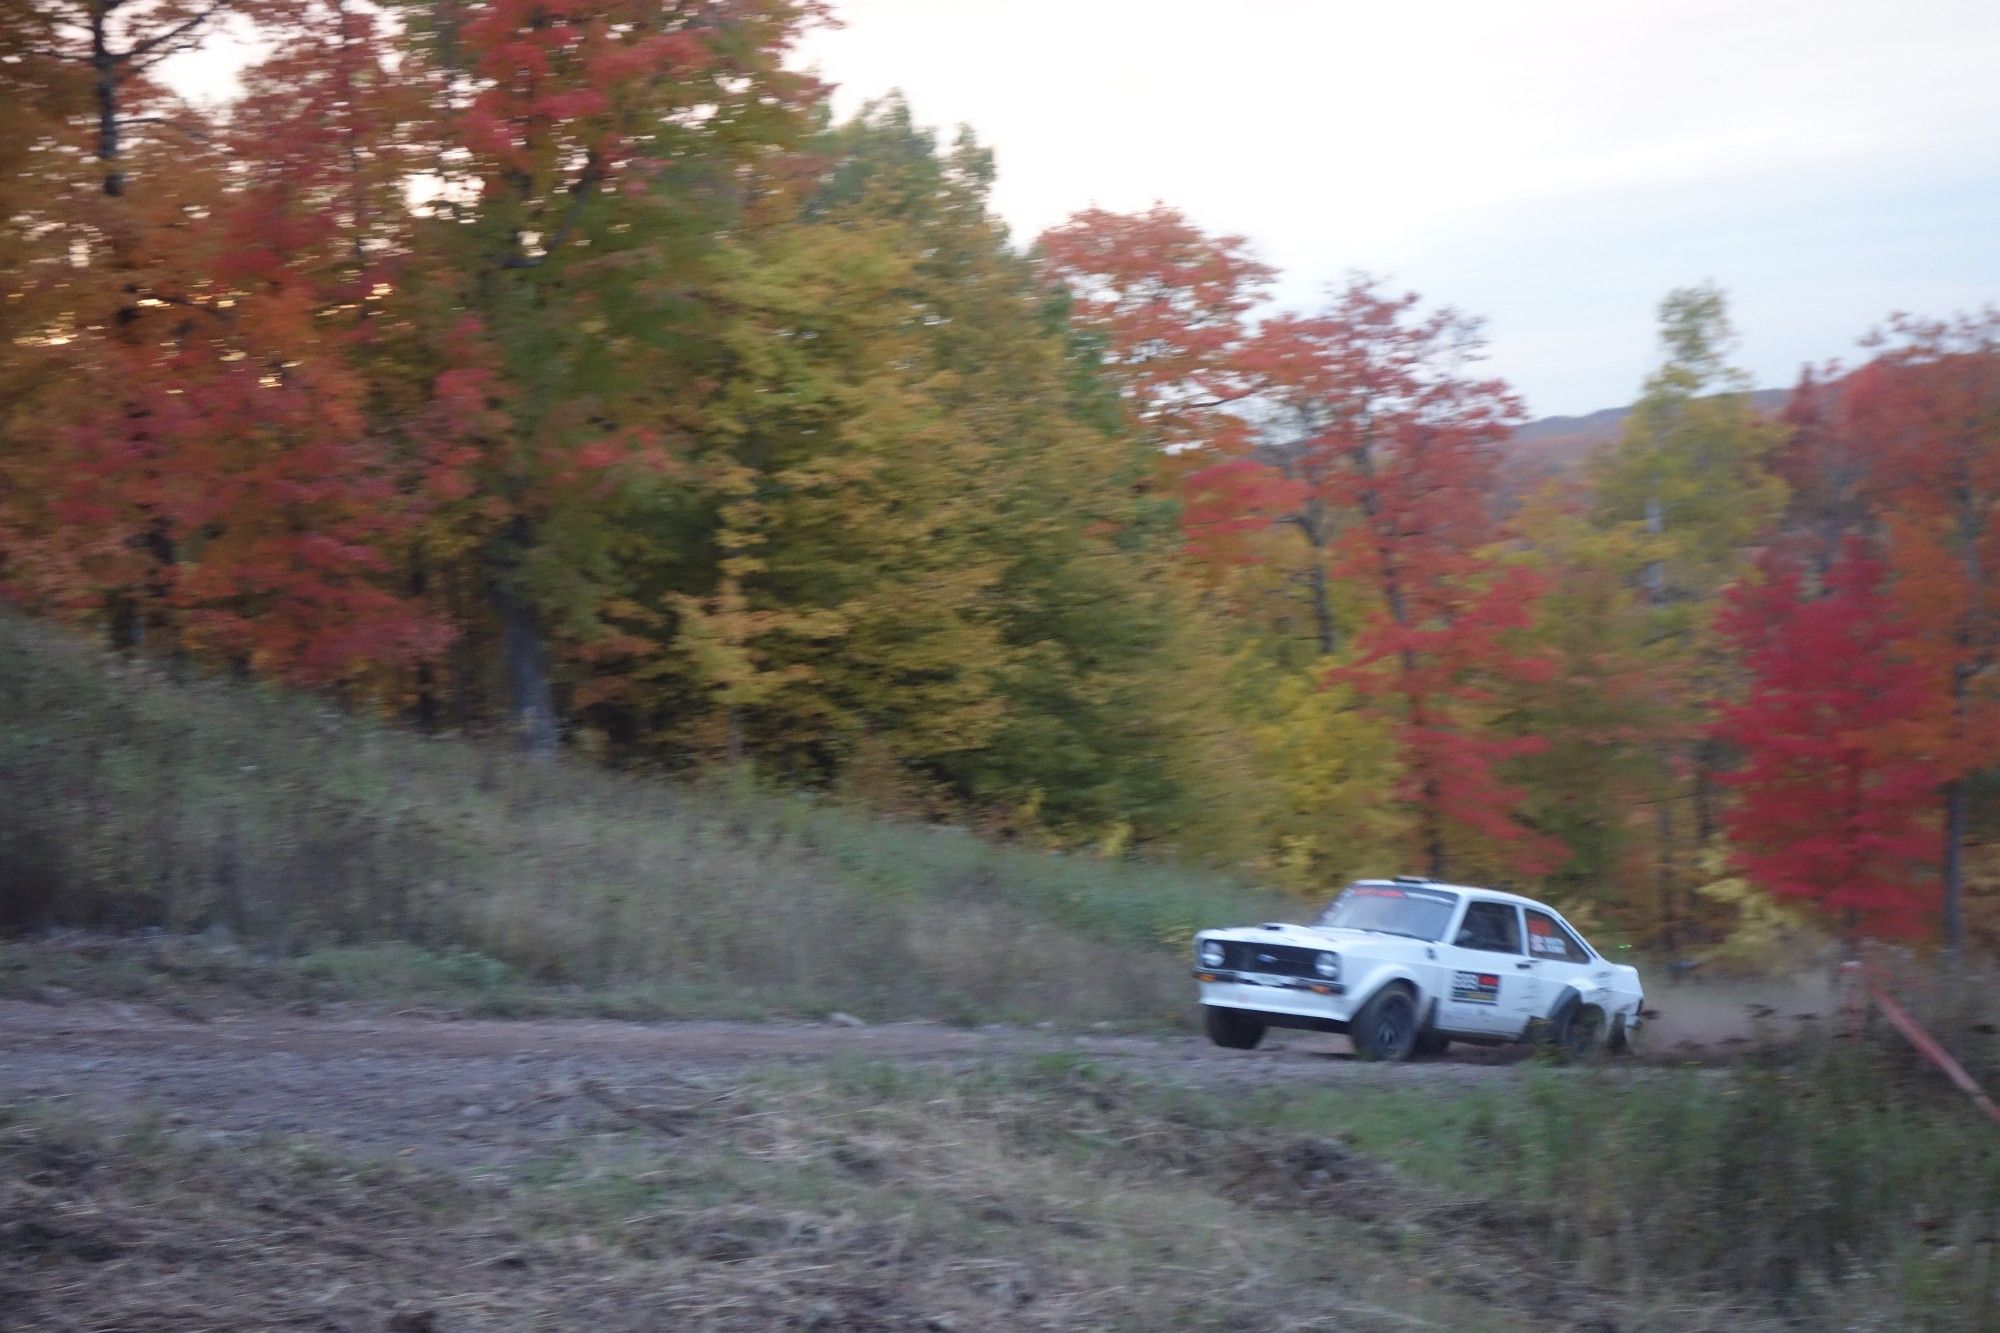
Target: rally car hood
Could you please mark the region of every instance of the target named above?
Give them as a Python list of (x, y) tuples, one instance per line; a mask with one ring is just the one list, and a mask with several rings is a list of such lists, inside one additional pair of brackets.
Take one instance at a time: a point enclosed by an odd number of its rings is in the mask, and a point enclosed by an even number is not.
[(1423, 946), (1426, 942), (1411, 937), (1343, 928), (1318, 927), (1287, 923), (1268, 923), (1262, 925), (1200, 931), (1199, 936), (1204, 939), (1247, 941), (1284, 944), (1338, 951), (1364, 943), (1380, 946), (1390, 942)]

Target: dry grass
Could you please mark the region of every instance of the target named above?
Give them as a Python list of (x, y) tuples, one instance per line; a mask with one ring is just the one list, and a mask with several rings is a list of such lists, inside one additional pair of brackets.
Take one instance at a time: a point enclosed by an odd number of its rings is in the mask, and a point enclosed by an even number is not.
[(275, 955), (396, 941), (435, 956), (478, 954), (537, 984), (650, 987), (696, 1013), (853, 1011), (866, 1017), (1158, 1024), (1184, 1022), (1190, 1007), (1180, 946), (1194, 927), (1266, 914), (1270, 901), (1216, 877), (987, 845), (956, 830), (900, 823), (724, 782), (697, 787), (611, 774), (582, 764), (526, 765), (499, 744), (420, 738), (264, 688), (209, 680), (170, 684), (148, 671), (115, 664), (57, 632), (0, 615), (0, 875), (0, 927), (215, 932)]
[(1726, 1070), (1533, 1070), (1499, 1084), (1204, 1090), (1111, 1072), (1066, 1055), (964, 1071), (854, 1063), (775, 1072), (646, 1073), (631, 1084), (562, 1075), (541, 1092), (572, 1108), (574, 1129), (540, 1149), (474, 1176), (341, 1160), (290, 1142), (208, 1144), (153, 1123), (110, 1133), (67, 1115), (11, 1116), (0, 1133), (0, 1302), (37, 1328), (259, 1327), (294, 1324), (378, 1330), (395, 1311), (432, 1316), (434, 1328), (1108, 1328), (1603, 1330), (1878, 1330), (1985, 1333), (2000, 1315), (2000, 1144), (1958, 1103), (1865, 1046), (1765, 1052)]
[(1068, 1061), (1050, 1061), (1003, 1076), (912, 1075), (873, 1065), (729, 1085), (590, 1091), (632, 1127), (506, 1177), (458, 1179), (399, 1166), (348, 1163), (282, 1143), (225, 1151), (172, 1140), (155, 1124), (115, 1132), (19, 1115), (0, 1131), (0, 1296), (35, 1327), (597, 1328), (1060, 1329), (1628, 1330), (1761, 1328), (1715, 1300), (1628, 1300), (1577, 1281), (1565, 1264), (1524, 1243), (1520, 1218), (1413, 1183), (1332, 1137), (1258, 1126), (1203, 1098), (1108, 1077)]

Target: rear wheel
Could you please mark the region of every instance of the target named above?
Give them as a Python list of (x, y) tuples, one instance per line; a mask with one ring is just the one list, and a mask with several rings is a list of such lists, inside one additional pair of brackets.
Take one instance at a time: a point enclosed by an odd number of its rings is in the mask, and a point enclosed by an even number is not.
[(1409, 1059), (1415, 1049), (1418, 1037), (1417, 1009), (1413, 994), (1400, 985), (1393, 985), (1380, 992), (1369, 1001), (1350, 1024), (1349, 1034), (1357, 1055), (1362, 1059), (1397, 1062)]
[(1243, 1050), (1253, 1049), (1259, 1044), (1266, 1030), (1266, 1023), (1254, 1014), (1246, 1011), (1210, 1005), (1204, 1007), (1205, 1028), (1211, 1041), (1220, 1047)]

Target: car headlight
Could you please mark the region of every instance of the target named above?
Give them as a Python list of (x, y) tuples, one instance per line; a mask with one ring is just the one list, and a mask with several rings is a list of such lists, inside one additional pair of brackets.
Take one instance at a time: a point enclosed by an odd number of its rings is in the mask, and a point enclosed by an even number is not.
[(1203, 966), (1214, 968), (1221, 968), (1225, 960), (1223, 945), (1217, 941), (1202, 941), (1198, 949), (1198, 959)]
[(1328, 980), (1337, 980), (1340, 972), (1338, 955), (1332, 952), (1322, 952), (1317, 955), (1314, 964), (1316, 973), (1322, 978)]

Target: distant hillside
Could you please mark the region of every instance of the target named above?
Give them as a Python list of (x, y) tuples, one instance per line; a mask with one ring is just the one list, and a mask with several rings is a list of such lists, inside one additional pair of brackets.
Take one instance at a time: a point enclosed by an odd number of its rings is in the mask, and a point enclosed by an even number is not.
[[(1516, 430), (1512, 438), (1511, 470), (1526, 477), (1557, 475), (1575, 470), (1589, 455), (1617, 439), (1631, 410), (1630, 405), (1604, 409), (1581, 416), (1551, 416), (1532, 421)], [(1773, 415), (1780, 410), (1790, 391), (1785, 389), (1753, 390), (1750, 401), (1760, 410)]]

